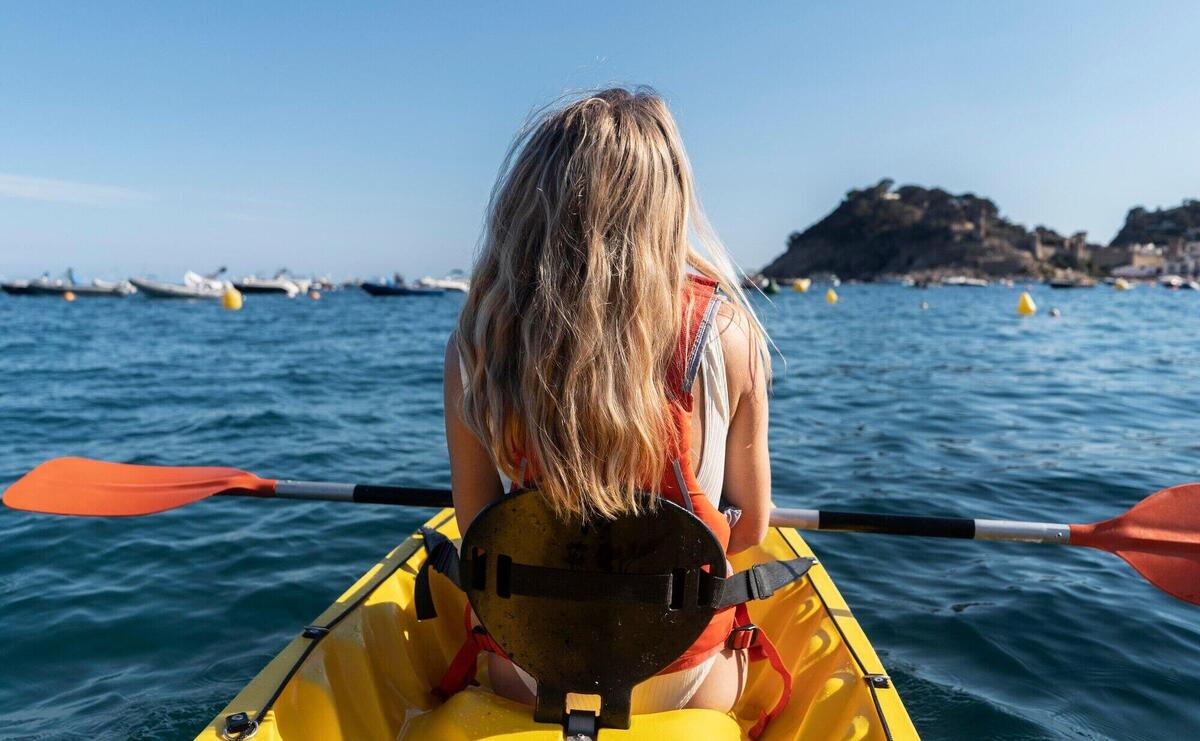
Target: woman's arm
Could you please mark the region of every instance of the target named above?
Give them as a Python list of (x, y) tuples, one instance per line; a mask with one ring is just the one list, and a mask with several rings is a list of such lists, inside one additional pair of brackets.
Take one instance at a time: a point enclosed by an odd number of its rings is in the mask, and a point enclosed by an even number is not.
[(758, 544), (765, 538), (769, 524), (771, 484), (770, 460), (768, 446), (768, 407), (766, 374), (762, 361), (750, 340), (747, 319), (735, 308), (723, 313), (719, 326), (725, 356), (730, 399), (730, 424), (726, 446), (723, 497), (732, 505), (742, 510), (742, 514), (731, 530), (729, 553), (736, 553)]
[(503, 495), (502, 485), (490, 454), (462, 419), (462, 379), (455, 335), (451, 334), (446, 346), (444, 368), (444, 410), (446, 434), (450, 463), (454, 508), (460, 532), (465, 533), (468, 526), (482, 509)]

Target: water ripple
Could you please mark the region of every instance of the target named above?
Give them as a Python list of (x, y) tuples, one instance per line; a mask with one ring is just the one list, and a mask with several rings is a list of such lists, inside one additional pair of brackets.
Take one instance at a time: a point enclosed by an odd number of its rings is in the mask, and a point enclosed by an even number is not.
[[(1039, 306), (1061, 306), (1062, 318), (1017, 319), (1014, 291), (844, 286), (836, 308), (814, 295), (783, 294), (761, 310), (785, 356), (773, 393), (771, 434), (776, 501), (782, 505), (1085, 522), (1113, 515), (1157, 488), (1200, 478), (1200, 344), (1200, 296), (1152, 290), (1036, 292)], [(48, 457), (72, 454), (146, 463), (237, 465), (271, 477), (448, 485), (441, 415), (441, 360), (461, 298), (383, 301), (349, 293), (316, 302), (250, 297), (242, 313), (224, 313), (214, 306), (132, 301), (74, 303), (0, 298), (0, 485)], [(424, 518), (420, 511), (221, 498), (142, 520), (73, 520), (2, 511), (0, 737), (61, 739), (190, 737), (310, 619)], [(1013, 739), (1190, 737), (1200, 728), (1200, 622), (1194, 609), (1163, 596), (1110, 556), (1066, 549), (817, 533), (810, 538), (875, 643), (924, 737)]]

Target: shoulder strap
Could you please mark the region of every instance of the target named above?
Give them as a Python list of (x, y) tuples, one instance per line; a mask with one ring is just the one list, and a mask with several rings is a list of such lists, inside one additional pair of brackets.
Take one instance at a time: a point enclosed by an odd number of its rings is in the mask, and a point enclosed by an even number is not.
[(684, 323), (679, 337), (674, 359), (667, 375), (668, 395), (682, 405), (685, 410), (691, 411), (693, 401), (691, 390), (698, 372), (703, 348), (715, 316), (717, 305), (717, 282), (704, 276), (690, 274), (685, 277), (684, 290), (685, 313), (683, 317)]

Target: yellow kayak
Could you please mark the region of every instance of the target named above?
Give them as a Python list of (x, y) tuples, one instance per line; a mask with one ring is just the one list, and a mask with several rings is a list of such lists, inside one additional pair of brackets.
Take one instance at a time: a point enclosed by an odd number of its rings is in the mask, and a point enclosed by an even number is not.
[[(421, 537), (413, 535), (372, 568), (269, 663), (196, 738), (200, 741), (237, 738), (267, 741), (324, 741), (513, 739), (523, 741), (562, 741), (563, 726), (533, 722), (531, 708), (496, 696), (488, 688), (486, 661), (481, 662), (480, 683), (443, 701), (430, 692), (465, 639), (463, 622), (448, 616), (463, 615), (465, 595), (440, 575), (432, 578), (433, 598), (442, 619), (417, 622), (413, 602), (415, 573), (426, 557)], [(770, 599), (750, 604), (751, 618), (773, 638), (793, 676), (793, 692), (787, 709), (768, 726), (762, 740), (803, 739), (907, 740), (919, 738), (903, 704), (870, 643), (825, 570), (818, 562), (804, 579), (777, 591)], [(772, 707), (780, 693), (780, 679), (766, 662), (753, 662), (746, 690), (737, 708), (728, 714), (692, 709), (633, 716), (629, 730), (601, 729), (599, 739), (745, 739), (762, 710)], [(734, 569), (745, 569), (757, 562), (813, 555), (793, 528), (772, 528), (762, 545), (732, 558)], [(452, 539), (460, 537), (451, 509), (442, 511), (427, 523)], [(245, 713), (247, 730), (225, 735), (228, 716)]]

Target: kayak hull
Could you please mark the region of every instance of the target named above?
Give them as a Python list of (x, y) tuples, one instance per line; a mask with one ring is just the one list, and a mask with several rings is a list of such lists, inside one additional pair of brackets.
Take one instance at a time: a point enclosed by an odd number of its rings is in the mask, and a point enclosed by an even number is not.
[[(220, 740), (228, 714), (244, 712), (261, 720), (255, 739), (266, 741), (332, 741), (356, 739), (507, 739), (527, 741), (562, 741), (562, 726), (534, 723), (531, 708), (500, 698), (487, 689), (486, 661), (480, 661), (480, 687), (470, 688), (443, 702), (430, 692), (463, 642), (465, 597), (439, 574), (430, 578), (439, 619), (416, 622), (413, 603), (414, 574), (425, 558), (421, 540), (414, 535), (361, 578), (311, 625), (329, 629), (297, 637), (198, 735), (198, 741)], [(805, 579), (776, 592), (769, 600), (752, 604), (751, 618), (773, 637), (793, 678), (792, 700), (786, 710), (770, 724), (761, 739), (916, 739), (917, 735), (900, 698), (870, 644), (819, 562)], [(634, 716), (628, 730), (602, 729), (600, 741), (685, 738), (744, 739), (761, 711), (772, 706), (782, 690), (780, 679), (766, 662), (754, 662), (740, 705), (727, 714), (709, 710), (681, 710)], [(736, 569), (766, 560), (812, 555), (795, 530), (773, 528), (762, 545), (732, 558)], [(450, 538), (459, 537), (451, 509), (442, 511), (428, 522)]]

